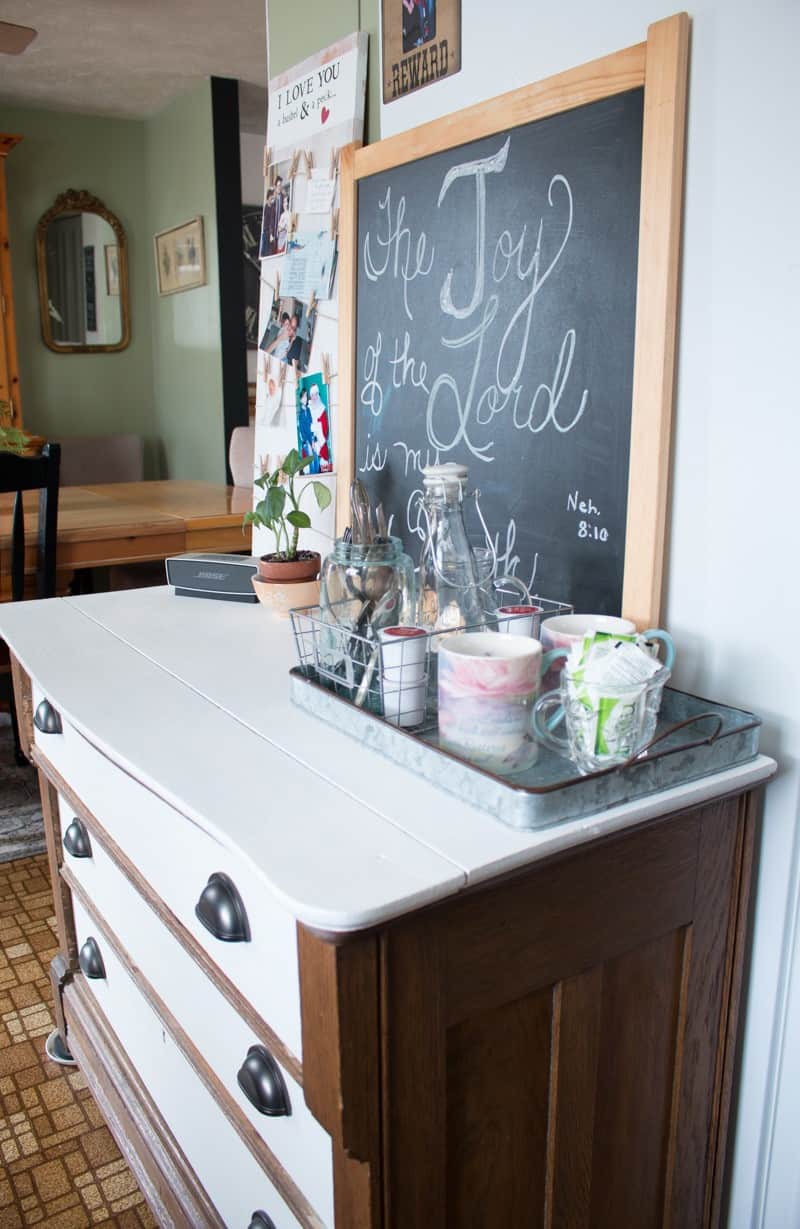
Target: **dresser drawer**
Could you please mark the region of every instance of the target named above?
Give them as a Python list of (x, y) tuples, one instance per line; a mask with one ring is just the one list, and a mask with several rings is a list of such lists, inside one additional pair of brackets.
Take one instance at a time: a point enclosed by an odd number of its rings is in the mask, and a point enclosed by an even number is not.
[(111, 945), (100, 933), (96, 923), (78, 899), (72, 899), (79, 947), (94, 936), (103, 963), (104, 977), (86, 979), (86, 983), (156, 1103), (175, 1138), (227, 1226), (246, 1229), (255, 1210), (264, 1210), (272, 1219), (276, 1229), (300, 1229), (303, 1223), (294, 1216), (260, 1165), (251, 1154), (138, 989)]
[[(269, 1025), (294, 1058), (298, 1073), (302, 1047), (296, 921), (278, 902), (247, 861), (228, 849), (109, 760), (64, 720), (61, 733), (35, 732), (36, 743), (57, 772), (117, 846), (133, 868), (221, 972)], [(221, 873), (234, 886), (245, 909), (250, 941), (226, 941), (213, 935), (196, 916), (195, 909), (212, 876)], [(34, 705), (38, 705), (43, 695), (34, 682)]]
[[(163, 1006), (168, 1030), (170, 1014), (186, 1035), (194, 1052), (188, 1056), (202, 1073), (207, 1064), (221, 1098), (229, 1098), (235, 1112), (248, 1121), (267, 1146), (270, 1154), (279, 1162), (323, 1221), (333, 1222), (332, 1147), (330, 1137), (307, 1109), (301, 1088), (270, 1051), (268, 1038), (254, 1033), (160, 921), (158, 917), (118, 869), (96, 837), (91, 837), (91, 857), (64, 855), (67, 869), (117, 939), (131, 966), (140, 974), (145, 995), (151, 987)], [(258, 1078), (266, 1075), (269, 1098), (260, 1113), (236, 1078), (246, 1059)], [(70, 811), (60, 798), (60, 820), (63, 832), (68, 827)], [(252, 1090), (253, 1077), (244, 1081)], [(254, 1045), (261, 1048), (251, 1055)]]

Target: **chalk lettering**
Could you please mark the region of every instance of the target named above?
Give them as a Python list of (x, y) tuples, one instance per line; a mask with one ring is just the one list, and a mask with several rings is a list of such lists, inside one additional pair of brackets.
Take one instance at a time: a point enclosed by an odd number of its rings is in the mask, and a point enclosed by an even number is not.
[(368, 407), (373, 417), (379, 417), (383, 407), (383, 393), (379, 379), (379, 362), (382, 349), (382, 335), (378, 332), (374, 345), (369, 345), (366, 350), (364, 360), (364, 384), (361, 391), (360, 399), (362, 404)]
[[(369, 230), (365, 236), (363, 251), (364, 272), (370, 281), (377, 281), (389, 272), (394, 279), (402, 281), (404, 309), (409, 320), (413, 320), (408, 297), (408, 286), (418, 278), (429, 276), (433, 265), (434, 251), (432, 245), (429, 252), (426, 232), (421, 231), (417, 238), (414, 251), (411, 228), (404, 225), (406, 209), (406, 197), (401, 195), (393, 214), (391, 187), (387, 187), (386, 193), (378, 207), (383, 216), (382, 222), (383, 232), (372, 236)], [(383, 260), (375, 259), (383, 248)], [(373, 255), (373, 246), (380, 250)]]
[(417, 367), (417, 360), (411, 357), (409, 353), (411, 341), (410, 334), (406, 330), (401, 351), (399, 339), (395, 339), (394, 346), (394, 358), (389, 359), (389, 365), (392, 369), (392, 380), (394, 388), (400, 388), (409, 383), (416, 388), (422, 388), (426, 393), (430, 391), (425, 383), (427, 375), (427, 364), (420, 360)]
[(458, 319), (468, 318), (480, 304), (484, 293), (484, 258), (486, 223), (486, 174), (500, 174), (505, 168), (510, 146), (510, 135), (500, 150), (485, 158), (463, 163), (451, 168), (444, 177), (437, 202), (439, 209), (452, 183), (461, 178), (471, 178), (475, 180), (476, 197), (475, 254), (474, 258), (475, 280), (471, 299), (466, 307), (458, 308), (453, 302), (451, 290), (455, 270), (450, 268), (440, 291), (440, 305), (444, 312)]
[[(548, 423), (552, 423), (556, 430), (563, 434), (571, 431), (582, 417), (586, 407), (588, 398), (588, 389), (584, 389), (578, 409), (570, 420), (564, 423), (560, 422), (557, 417), (557, 412), (572, 365), (576, 338), (575, 329), (569, 329), (565, 335), (560, 349), (552, 384), (542, 382), (538, 385), (526, 417), (519, 413), (519, 405), (515, 406), (513, 418), (514, 425), (521, 430), (526, 428), (535, 434), (541, 432)], [(537, 424), (536, 417), (537, 405), (541, 397), (546, 407), (544, 415)]]

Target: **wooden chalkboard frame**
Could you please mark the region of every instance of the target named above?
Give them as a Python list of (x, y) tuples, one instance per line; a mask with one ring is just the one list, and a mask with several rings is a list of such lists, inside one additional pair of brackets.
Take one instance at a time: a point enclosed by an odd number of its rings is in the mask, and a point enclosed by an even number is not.
[(644, 86), (644, 109), (632, 415), (622, 613), (644, 628), (660, 621), (669, 477), (679, 269), (689, 31), (689, 15), (680, 13), (648, 26), (647, 41), (368, 146), (342, 150), (339, 243), (339, 408), (336, 426), (337, 484), (337, 532), (342, 532), (349, 516), (349, 485), (354, 475), (355, 437), (358, 180), (550, 115)]

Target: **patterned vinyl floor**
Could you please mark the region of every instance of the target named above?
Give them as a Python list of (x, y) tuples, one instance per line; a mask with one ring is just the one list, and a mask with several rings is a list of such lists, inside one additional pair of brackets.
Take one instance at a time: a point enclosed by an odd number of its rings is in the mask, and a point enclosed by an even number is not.
[(78, 1069), (54, 1064), (44, 1055), (44, 1042), (53, 1025), (48, 964), (56, 950), (55, 923), (46, 856), (40, 855), (0, 863), (0, 1158), (0, 1229), (20, 1229), (36, 1225), (56, 1229), (108, 1229), (155, 1229), (156, 1224), (131, 1173), (106, 1127)]

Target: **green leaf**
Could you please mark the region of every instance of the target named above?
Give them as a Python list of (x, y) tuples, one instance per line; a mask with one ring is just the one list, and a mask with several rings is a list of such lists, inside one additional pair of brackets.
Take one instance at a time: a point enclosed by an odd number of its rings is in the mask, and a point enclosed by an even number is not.
[(300, 510), (293, 510), (287, 514), (286, 519), (291, 525), (298, 529), (309, 528), (311, 525), (311, 520), (307, 513)]
[(270, 487), (267, 493), (266, 503), (270, 520), (279, 520), (283, 514), (286, 498), (286, 490), (282, 487)]
[(252, 510), (245, 513), (243, 517), (243, 527), (259, 522), (255, 511)]
[(284, 459), (282, 467), (283, 471), (287, 476), (292, 477), (299, 473), (311, 463), (312, 457), (301, 457), (296, 449), (292, 449)]
[(281, 467), (283, 472), (288, 476), (293, 476), (298, 470), (299, 464), (301, 459), (296, 448), (292, 448), (284, 459)]
[(316, 481), (311, 484), (313, 488), (319, 510), (324, 510), (331, 504), (332, 496), (330, 489), (327, 485)]
[(268, 485), (269, 481), (269, 475), (264, 474), (255, 480), (255, 485), (262, 489)]
[(271, 518), (268, 501), (268, 499), (266, 498), (261, 500), (257, 503), (254, 511), (258, 520), (266, 524)]

